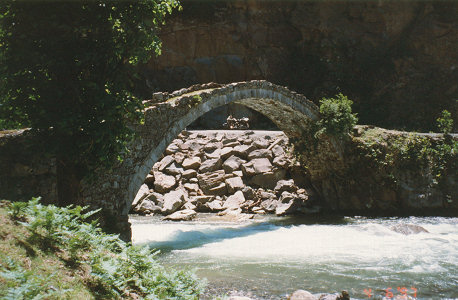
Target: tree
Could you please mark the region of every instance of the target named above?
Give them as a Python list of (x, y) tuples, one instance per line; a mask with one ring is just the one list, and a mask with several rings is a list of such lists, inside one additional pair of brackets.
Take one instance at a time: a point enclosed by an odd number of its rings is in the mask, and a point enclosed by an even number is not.
[(159, 26), (164, 23), (165, 16), (180, 5), (177, 0), (137, 0), (111, 1), (107, 0), (47, 1), (28, 0), (24, 1), (0, 0), (0, 126), (7, 127), (21, 126), (28, 127), (39, 136), (46, 151), (57, 158), (58, 194), (60, 204), (74, 202), (79, 189), (79, 181), (99, 167), (112, 165), (132, 134), (127, 124), (141, 121), (142, 100), (133, 93), (135, 80), (138, 76), (135, 67), (139, 62), (145, 62), (154, 54), (159, 55), (161, 43), (157, 35)]
[(445, 110), (443, 110), (440, 117), (436, 120), (439, 131), (445, 134), (450, 134), (453, 130), (453, 120), (449, 111)]
[(320, 119), (318, 123), (319, 130), (317, 135), (324, 133), (341, 138), (347, 135), (357, 123), (358, 119), (355, 113), (352, 113), (352, 107), (353, 102), (347, 98), (348, 97), (340, 93), (334, 98), (322, 98), (320, 101)]

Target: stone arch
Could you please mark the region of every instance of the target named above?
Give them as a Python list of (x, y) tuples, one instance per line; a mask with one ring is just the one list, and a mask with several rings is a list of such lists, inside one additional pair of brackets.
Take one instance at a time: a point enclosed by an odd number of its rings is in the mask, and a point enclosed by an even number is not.
[[(266, 81), (250, 81), (219, 86), (215, 88), (205, 88), (205, 85), (195, 91), (183, 90), (179, 91), (178, 95), (172, 94), (169, 99), (162, 99), (163, 102), (148, 107), (145, 112), (145, 128), (152, 128), (148, 125), (157, 124), (152, 130), (161, 130), (162, 136), (158, 139), (153, 139), (151, 143), (151, 149), (145, 158), (141, 167), (129, 178), (128, 193), (125, 198), (127, 211), (135, 196), (151, 168), (164, 152), (167, 146), (175, 139), (178, 134), (199, 117), (217, 107), (233, 102), (247, 106), (263, 114), (269, 118), (283, 131), (290, 137), (300, 136), (301, 131), (307, 124), (307, 120), (319, 120), (319, 111), (317, 106), (302, 95)], [(141, 136), (148, 136), (151, 132), (141, 130)], [(158, 117), (166, 115), (167, 119)], [(159, 125), (156, 120), (160, 120)]]
[[(274, 122), (287, 136), (301, 138), (303, 132), (309, 125), (310, 120), (315, 121), (319, 119), (319, 110), (317, 106), (302, 95), (266, 81), (256, 80), (247, 82), (232, 83), (227, 85), (211, 84), (197, 86), (177, 91), (171, 94), (161, 93), (153, 95), (153, 99), (145, 101), (147, 106), (144, 111), (145, 123), (131, 128), (137, 133), (137, 137), (129, 146), (129, 151), (124, 160), (107, 173), (99, 174), (97, 182), (84, 186), (82, 196), (84, 203), (94, 208), (103, 208), (105, 222), (111, 224), (115, 231), (121, 232), (123, 238), (130, 240), (130, 225), (128, 221), (128, 213), (135, 196), (154, 164), (177, 135), (197, 118), (217, 107), (233, 102), (247, 106), (263, 114)], [(330, 140), (333, 154), (338, 155), (339, 150), (338, 144), (334, 140)]]

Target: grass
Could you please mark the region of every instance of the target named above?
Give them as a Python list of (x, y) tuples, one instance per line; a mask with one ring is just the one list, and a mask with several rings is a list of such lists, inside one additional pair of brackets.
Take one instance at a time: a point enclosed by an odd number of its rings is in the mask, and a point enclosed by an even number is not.
[(203, 288), (202, 281), (189, 272), (165, 269), (154, 260), (154, 255), (149, 248), (136, 247), (122, 241), (115, 235), (106, 234), (92, 222), (86, 222), (91, 218), (92, 212), (87, 213), (82, 207), (59, 208), (51, 205), (42, 205), (36, 199), (27, 203), (21, 202), (12, 203), (5, 201), (0, 201), (0, 275), (0, 299), (197, 299)]
[[(10, 218), (7, 207), (10, 206), (8, 202), (2, 201), (0, 209), (0, 249), (0, 295), (1, 299), (32, 299), (38, 295), (47, 296), (51, 298), (86, 299), (94, 299), (93, 293), (87, 285), (88, 281), (90, 280), (89, 271), (86, 266), (81, 266), (77, 268), (68, 267), (66, 261), (60, 257), (66, 256), (64, 252), (57, 253), (43, 250), (38, 246), (29, 242), (31, 235), (27, 229)], [(31, 285), (37, 284), (36, 288), (31, 286), (21, 292), (21, 286), (24, 287), (24, 280)], [(17, 276), (13, 276), (15, 272)]]

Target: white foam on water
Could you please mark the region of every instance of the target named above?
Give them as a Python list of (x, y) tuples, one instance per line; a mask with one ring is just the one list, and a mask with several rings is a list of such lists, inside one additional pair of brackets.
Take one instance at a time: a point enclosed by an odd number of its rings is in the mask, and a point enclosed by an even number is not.
[(133, 242), (140, 244), (150, 243), (154, 247), (155, 243), (168, 242), (170, 248), (188, 241), (200, 246), (175, 251), (179, 252), (228, 259), (240, 259), (261, 260), (275, 258), (275, 261), (306, 261), (313, 263), (333, 262), (337, 261), (373, 263), (383, 261), (389, 261), (396, 262), (402, 260), (404, 264), (408, 265), (420, 262), (430, 264), (438, 256), (447, 256), (450, 263), (457, 263), (458, 259), (455, 250), (458, 244), (458, 223), (452, 224), (420, 224), (430, 232), (407, 235), (394, 232), (386, 225), (367, 222), (358, 224), (342, 225), (302, 225), (281, 227), (276, 225), (256, 226), (247, 226), (242, 224), (156, 223), (152, 224), (138, 223), (132, 224)]
[[(166, 261), (198, 268), (221, 279), (229, 281), (237, 281), (241, 284), (251, 285), (255, 284), (253, 273), (266, 281), (266, 288), (273, 284), (280, 290), (289, 288), (292, 283), (286, 283), (285, 278), (293, 282), (300, 289), (309, 278), (315, 279), (311, 286), (320, 286), (334, 288), (354, 286), (354, 293), (363, 295), (362, 290), (367, 287), (384, 288), (385, 283), (395, 285), (411, 284), (421, 288), (423, 295), (433, 295), (437, 289), (449, 289), (448, 295), (454, 295), (450, 286), (457, 283), (458, 255), (458, 218), (359, 219), (355, 218), (343, 225), (333, 225), (323, 224), (282, 226), (268, 223), (254, 224), (159, 223), (149, 224), (133, 222), (132, 228), (134, 243), (148, 243), (152, 248), (165, 246), (174, 251), (165, 256)], [(389, 227), (400, 223), (417, 224), (430, 232), (406, 235), (392, 231)]]
[[(199, 255), (253, 259), (273, 259), (287, 261), (307, 260), (311, 263), (318, 263), (344, 260), (348, 262), (355, 261), (362, 261), (371, 262), (386, 259), (392, 260), (404, 257), (406, 252), (410, 249), (421, 246), (423, 240), (418, 238), (422, 233), (416, 237), (402, 236), (381, 225), (346, 225), (342, 226), (326, 225), (303, 225), (287, 227), (279, 227), (271, 231), (260, 232), (245, 236), (228, 239), (204, 245), (200, 247), (180, 251)], [(423, 254), (431, 254), (431, 249), (422, 247)]]

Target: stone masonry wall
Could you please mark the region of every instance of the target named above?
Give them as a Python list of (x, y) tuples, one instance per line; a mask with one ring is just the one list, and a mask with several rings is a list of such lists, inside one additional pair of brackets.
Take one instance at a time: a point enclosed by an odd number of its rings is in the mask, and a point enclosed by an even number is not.
[(26, 201), (34, 197), (42, 196), (44, 204), (57, 201), (56, 176), (56, 169), (55, 160), (51, 158), (41, 151), (37, 146), (37, 138), (33, 136), (26, 130), (14, 130), (9, 131), (0, 131), (0, 199), (21, 200)]

